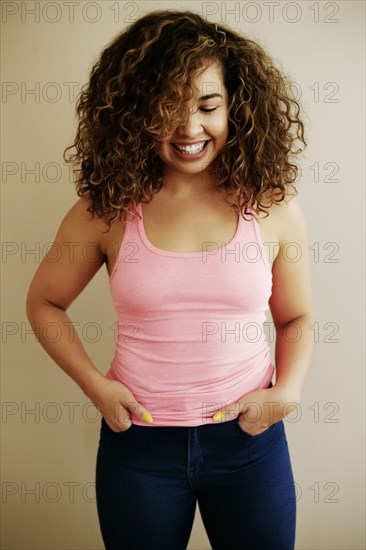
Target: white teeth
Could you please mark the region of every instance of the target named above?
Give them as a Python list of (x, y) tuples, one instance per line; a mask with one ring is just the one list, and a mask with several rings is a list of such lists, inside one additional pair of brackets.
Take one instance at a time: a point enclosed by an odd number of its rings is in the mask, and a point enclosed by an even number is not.
[(175, 148), (176, 148), (181, 152), (187, 154), (196, 154), (202, 151), (206, 143), (204, 140), (203, 142), (196, 144), (188, 146), (182, 146), (177, 144), (173, 144)]

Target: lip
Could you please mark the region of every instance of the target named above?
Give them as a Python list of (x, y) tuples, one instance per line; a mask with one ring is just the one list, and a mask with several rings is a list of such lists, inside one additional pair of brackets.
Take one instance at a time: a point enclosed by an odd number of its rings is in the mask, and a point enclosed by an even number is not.
[[(193, 161), (197, 160), (201, 158), (205, 155), (208, 148), (208, 146), (211, 140), (210, 140), (202, 140), (194, 142), (188, 143), (177, 142), (173, 142), (170, 144), (172, 149), (177, 156), (182, 159), (188, 161)], [(199, 153), (193, 154), (183, 153), (174, 147), (173, 143), (175, 143), (179, 145), (192, 145), (195, 143), (201, 143), (204, 141), (206, 143), (203, 149)]]

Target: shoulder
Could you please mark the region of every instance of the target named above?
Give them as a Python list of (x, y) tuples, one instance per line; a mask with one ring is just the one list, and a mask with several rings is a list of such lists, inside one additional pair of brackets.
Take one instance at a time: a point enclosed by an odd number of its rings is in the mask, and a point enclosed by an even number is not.
[(92, 214), (90, 210), (92, 203), (91, 199), (85, 197), (81, 197), (72, 205), (65, 215), (65, 219), (74, 220), (72, 221), (83, 223), (96, 225), (97, 217)]
[(275, 210), (278, 221), (280, 244), (283, 245), (294, 241), (303, 243), (304, 245), (307, 238), (307, 227), (304, 215), (298, 199), (296, 196), (291, 196), (286, 198), (283, 202), (276, 206)]
[(68, 226), (70, 230), (76, 233), (80, 232), (84, 235), (90, 234), (94, 240), (103, 235), (108, 229), (108, 225), (105, 219), (91, 212), (92, 201), (88, 198), (80, 197), (65, 214), (62, 224)]
[(260, 213), (258, 217), (258, 221), (260, 224), (265, 223), (276, 228), (276, 232), (280, 245), (288, 243), (296, 237), (302, 238), (303, 239), (306, 235), (307, 230), (305, 218), (297, 196), (288, 194), (282, 202), (278, 203), (274, 203), (270, 204), (270, 201), (265, 202), (265, 199), (262, 202), (268, 211), (269, 216), (266, 219), (264, 213)]
[(108, 258), (112, 255), (114, 257), (115, 252), (119, 247), (122, 241), (127, 223), (119, 218), (108, 224), (105, 218), (95, 213), (94, 214), (89, 210), (92, 205), (91, 199), (85, 198), (80, 198), (72, 207), (66, 215), (70, 219), (69, 223), (74, 227), (75, 232), (81, 234), (84, 241), (89, 241), (95, 243), (102, 254)]

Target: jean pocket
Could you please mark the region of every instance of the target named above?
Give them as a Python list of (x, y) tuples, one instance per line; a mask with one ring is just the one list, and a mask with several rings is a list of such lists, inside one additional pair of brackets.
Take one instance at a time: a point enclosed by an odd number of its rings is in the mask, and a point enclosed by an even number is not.
[[(265, 434), (270, 430), (273, 425), (273, 424), (259, 433), (254, 435), (247, 432), (240, 426), (239, 420), (240, 416), (239, 416), (234, 420), (234, 424), (241, 434), (245, 435), (247, 438), (254, 439), (258, 438)], [(273, 386), (272, 381), (270, 381), (269, 384), (266, 389), (272, 388)]]
[(257, 434), (251, 434), (247, 432), (240, 426), (239, 419), (241, 417), (237, 417), (234, 421), (234, 425), (240, 433), (242, 435), (247, 438), (252, 439), (257, 439), (267, 434), (271, 429), (274, 425), (274, 424), (271, 425), (267, 428)]
[(123, 430), (117, 432), (113, 430), (112, 429), (107, 423), (104, 418), (103, 416), (102, 419), (102, 430), (108, 433), (109, 433), (113, 436), (119, 437), (127, 435), (128, 433), (132, 431), (135, 425), (131, 423), (130, 427), (125, 430), (121, 431)]

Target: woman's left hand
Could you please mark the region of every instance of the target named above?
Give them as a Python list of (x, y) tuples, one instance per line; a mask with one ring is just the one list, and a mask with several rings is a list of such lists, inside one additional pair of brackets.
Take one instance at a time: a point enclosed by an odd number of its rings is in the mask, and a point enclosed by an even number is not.
[(254, 436), (266, 430), (273, 424), (279, 421), (296, 409), (299, 404), (298, 399), (291, 395), (286, 391), (276, 385), (270, 388), (255, 391), (248, 394), (237, 402), (217, 411), (213, 417), (213, 421), (229, 421), (239, 416), (239, 426), (248, 434)]

